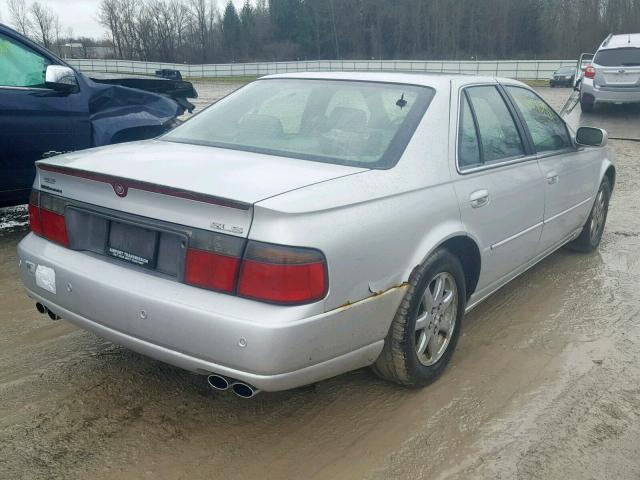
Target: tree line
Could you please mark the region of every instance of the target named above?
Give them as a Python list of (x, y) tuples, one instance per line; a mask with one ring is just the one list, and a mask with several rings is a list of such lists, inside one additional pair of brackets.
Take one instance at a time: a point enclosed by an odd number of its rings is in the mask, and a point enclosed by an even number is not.
[[(221, 11), (214, 0), (102, 0), (97, 14), (112, 47), (114, 58), (185, 63), (206, 63), (322, 59), (492, 59), (575, 58), (583, 51), (594, 51), (608, 33), (627, 33), (640, 31), (640, 0), (266, 0), (248, 1), (238, 10), (230, 0)], [(42, 5), (36, 2), (30, 8), (24, 7), (39, 41), (47, 46), (53, 36), (45, 31), (60, 30), (59, 21), (54, 19), (52, 28), (42, 28)], [(20, 25), (24, 16), (19, 7), (26, 0), (9, 0), (13, 25)]]
[[(105, 39), (97, 39), (85, 37), (75, 37), (71, 28), (64, 28), (59, 16), (48, 7), (46, 2), (36, 1), (29, 3), (25, 0), (7, 0), (8, 19), (10, 24), (19, 32), (58, 54), (63, 56), (67, 50), (64, 45), (72, 42), (82, 45), (80, 53), (84, 58), (89, 58), (93, 51), (92, 48), (100, 46), (111, 47), (111, 43)], [(0, 22), (4, 16), (0, 10)]]

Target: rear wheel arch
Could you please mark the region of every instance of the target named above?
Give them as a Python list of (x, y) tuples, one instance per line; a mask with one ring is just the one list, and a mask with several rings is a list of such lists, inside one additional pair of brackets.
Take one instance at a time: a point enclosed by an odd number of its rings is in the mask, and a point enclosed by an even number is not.
[(466, 292), (467, 300), (473, 294), (478, 284), (481, 268), (481, 256), (479, 248), (474, 240), (467, 236), (456, 236), (447, 240), (438, 247), (445, 248), (458, 258), (462, 265), (465, 277), (466, 287)]
[(466, 286), (466, 296), (468, 300), (477, 287), (481, 270), (481, 255), (480, 250), (475, 240), (467, 235), (461, 234), (457, 234), (442, 241), (429, 251), (429, 254), (424, 257), (420, 264), (413, 269), (412, 274), (421, 267), (434, 252), (441, 248), (444, 248), (457, 257), (462, 265), (464, 273)]
[(609, 166), (605, 172), (604, 176), (609, 179), (609, 185), (612, 192), (613, 192), (615, 186), (616, 178), (616, 170), (614, 166), (613, 165), (609, 165)]

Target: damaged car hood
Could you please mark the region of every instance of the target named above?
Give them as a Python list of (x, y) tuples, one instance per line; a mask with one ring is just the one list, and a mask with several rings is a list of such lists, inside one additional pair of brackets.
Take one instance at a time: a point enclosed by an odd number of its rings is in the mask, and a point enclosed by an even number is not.
[(85, 75), (94, 82), (109, 85), (118, 85), (158, 94), (165, 95), (177, 101), (187, 111), (192, 112), (195, 106), (186, 100), (189, 98), (194, 99), (199, 97), (196, 91), (190, 82), (151, 76), (135, 75), (136, 76), (110, 73), (94, 73)]
[(187, 108), (180, 102), (166, 95), (136, 88), (129, 87), (114, 83), (97, 82), (85, 76), (87, 86), (89, 118), (92, 125), (93, 139), (93, 146), (100, 146), (114, 143), (114, 136), (123, 130), (160, 128), (174, 122), (176, 118), (184, 113)]

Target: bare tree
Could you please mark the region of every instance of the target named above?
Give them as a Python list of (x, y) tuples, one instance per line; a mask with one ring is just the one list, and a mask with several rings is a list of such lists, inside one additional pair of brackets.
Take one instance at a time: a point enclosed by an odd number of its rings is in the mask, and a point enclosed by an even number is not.
[(102, 0), (98, 13), (98, 20), (107, 30), (115, 49), (114, 53), (117, 58), (124, 58), (123, 41), (123, 34), (120, 16), (118, 7), (119, 1), (117, 0)]
[(10, 17), (13, 24), (19, 32), (24, 35), (28, 35), (31, 33), (32, 25), (29, 14), (29, 10), (25, 1), (26, 0), (7, 0)]
[(51, 48), (59, 35), (60, 25), (58, 17), (47, 7), (38, 2), (34, 2), (30, 8), (34, 31), (33, 33), (37, 40), (46, 48)]

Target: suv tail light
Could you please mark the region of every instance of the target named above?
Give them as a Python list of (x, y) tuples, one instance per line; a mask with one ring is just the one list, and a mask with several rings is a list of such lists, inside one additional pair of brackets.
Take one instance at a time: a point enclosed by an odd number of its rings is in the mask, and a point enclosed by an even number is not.
[(596, 73), (596, 69), (592, 66), (590, 65), (586, 67), (584, 72), (584, 76), (588, 78), (594, 78)]
[(31, 194), (28, 210), (30, 227), (34, 233), (58, 244), (69, 247), (69, 243), (64, 215), (65, 205), (64, 200), (59, 198), (37, 190), (33, 190)]
[(238, 286), (238, 295), (252, 299), (283, 304), (295, 304), (308, 303), (322, 299), (326, 295), (328, 283), (325, 257), (321, 252), (312, 249), (282, 246), (250, 241), (247, 246), (241, 268)]

